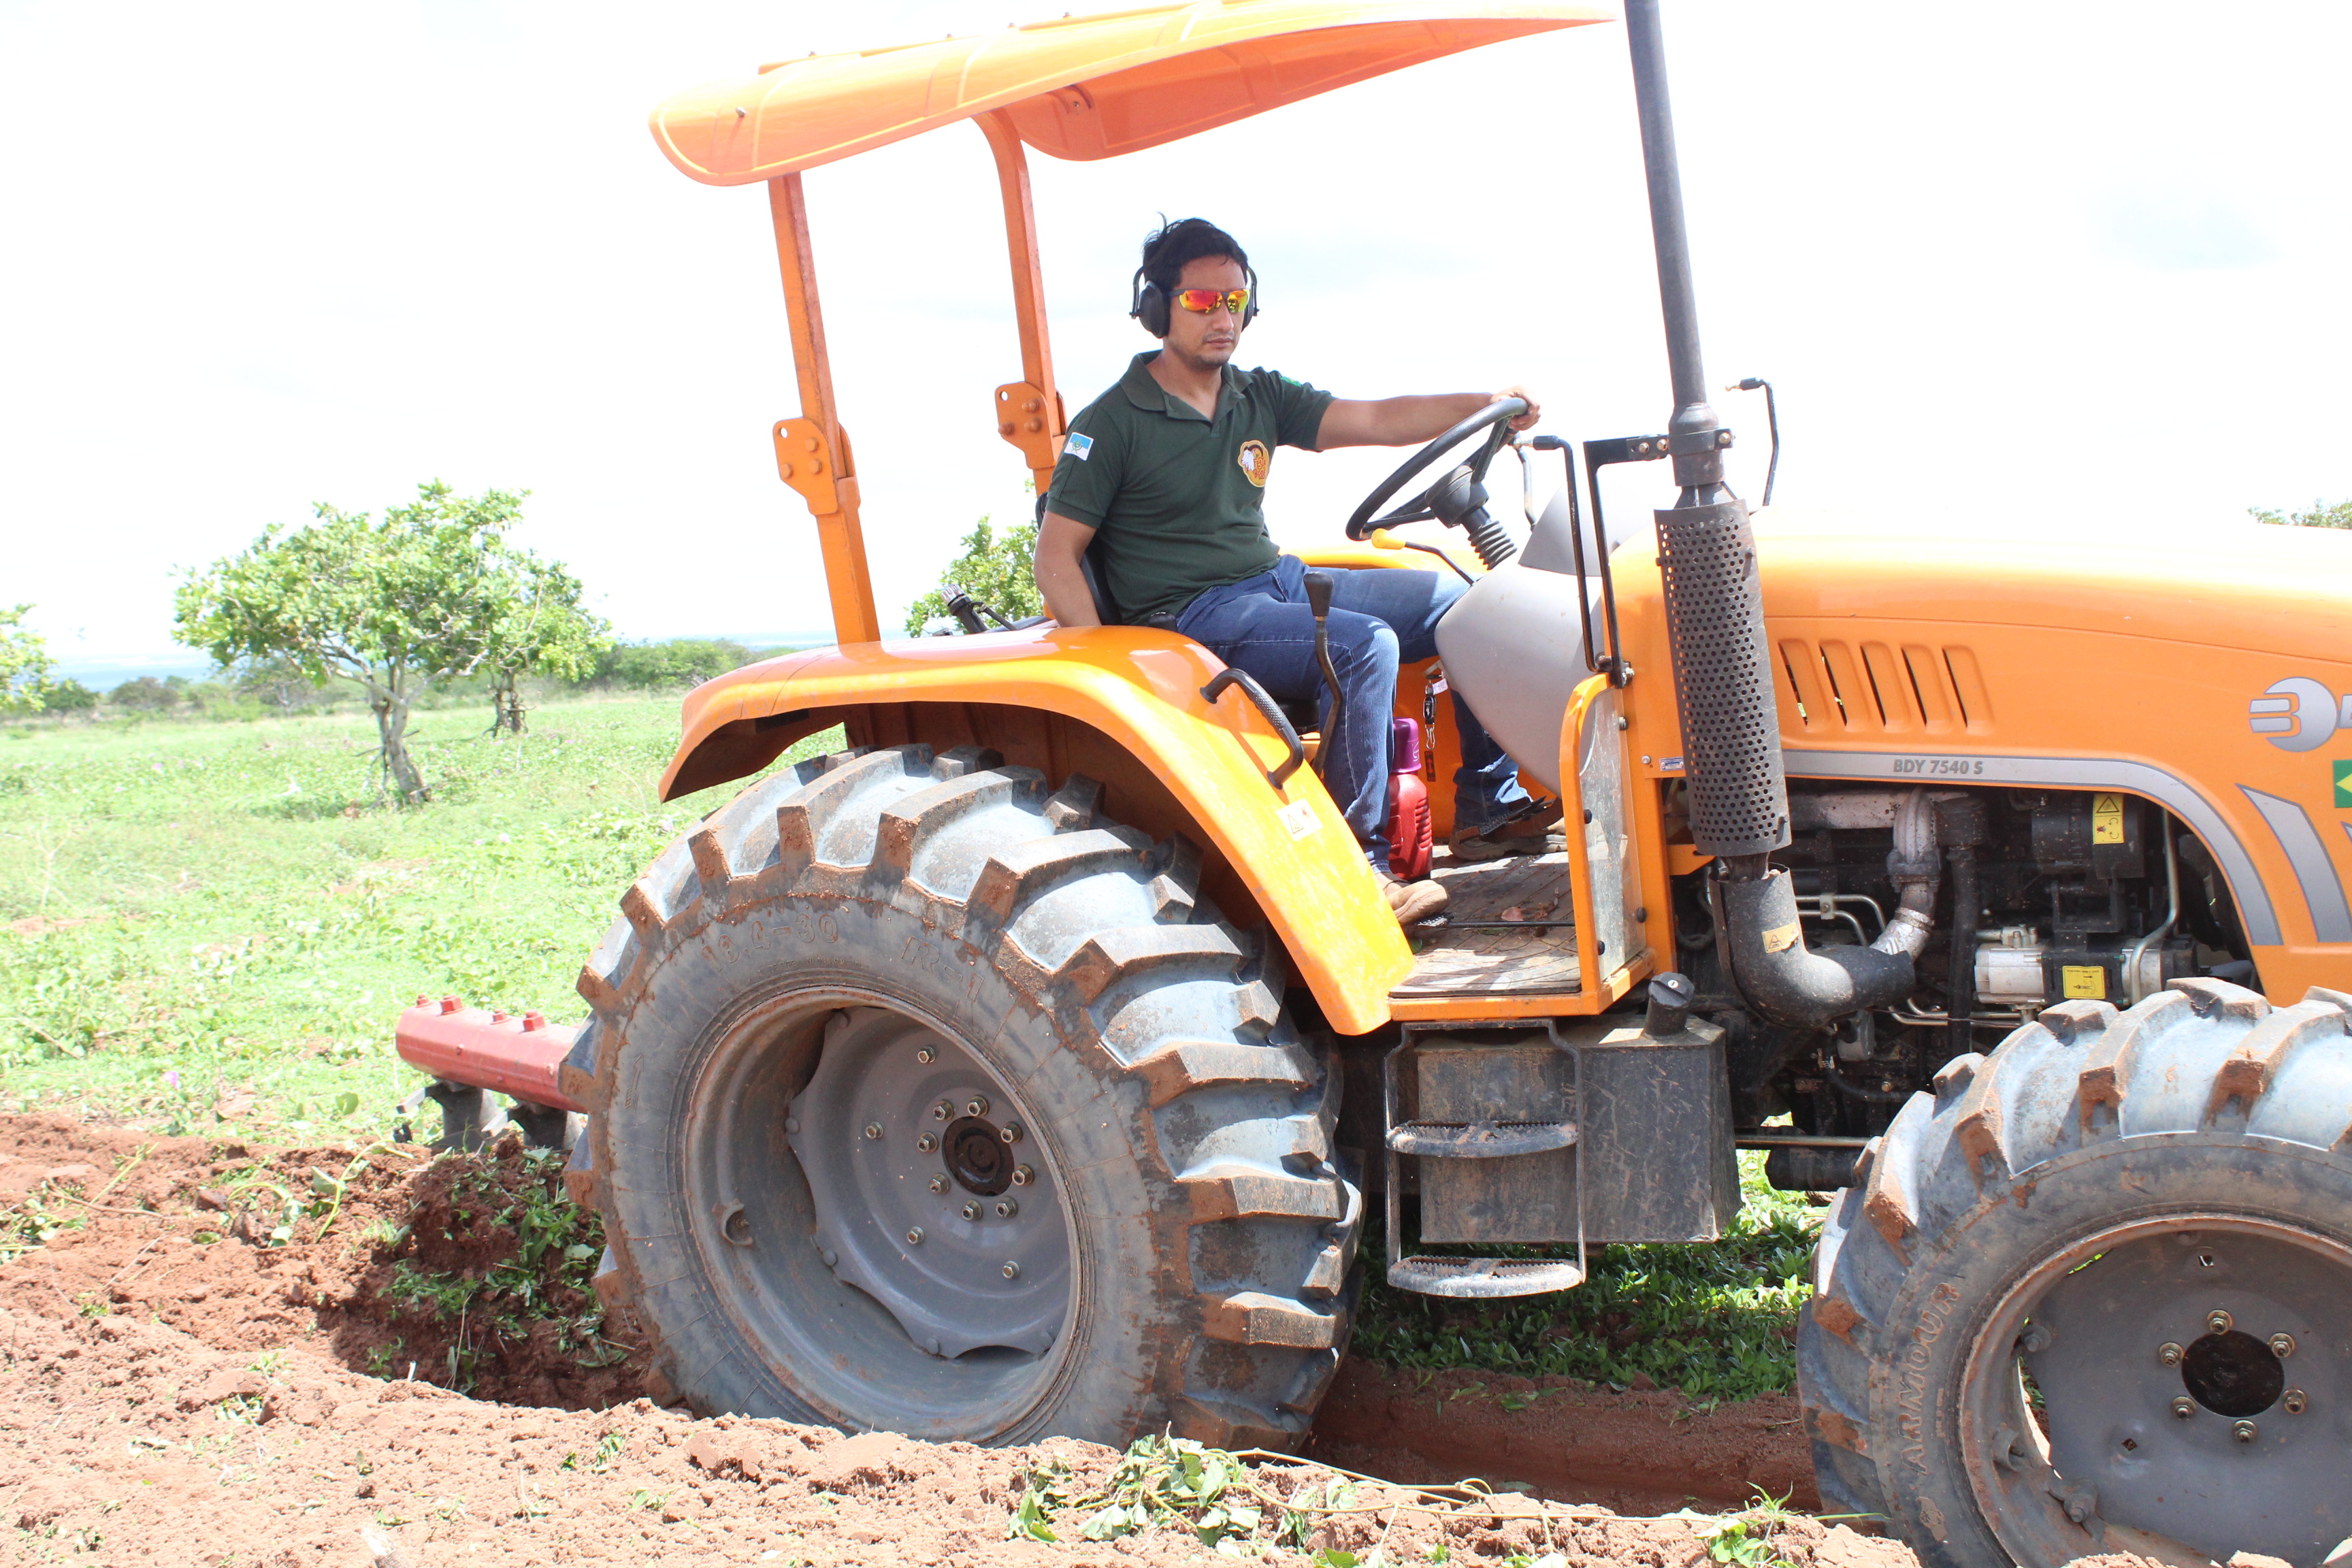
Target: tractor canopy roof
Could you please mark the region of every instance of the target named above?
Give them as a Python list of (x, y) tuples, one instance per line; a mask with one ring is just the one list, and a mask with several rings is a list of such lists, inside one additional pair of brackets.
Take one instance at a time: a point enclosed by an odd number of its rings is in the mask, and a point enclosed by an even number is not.
[(863, 153), (961, 120), (1002, 110), (1026, 145), (1064, 160), (1099, 160), (1146, 149), (1426, 60), (1511, 38), (1615, 17), (1610, 6), (1542, 0), (1202, 0), (1026, 25), (989, 35), (784, 61), (674, 96), (653, 111), (650, 127), (665, 154), (692, 179), (721, 186), (759, 183)]

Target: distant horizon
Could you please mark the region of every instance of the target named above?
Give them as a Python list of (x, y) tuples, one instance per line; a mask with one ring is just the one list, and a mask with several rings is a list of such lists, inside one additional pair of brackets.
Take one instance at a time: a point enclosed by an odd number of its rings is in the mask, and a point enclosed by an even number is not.
[[(211, 678), (218, 668), (210, 658), (185, 647), (152, 648), (115, 654), (88, 653), (61, 658), (53, 645), (50, 650), (53, 679), (75, 680), (100, 691), (145, 676), (163, 680), (176, 676), (191, 680)], [(687, 638), (733, 642), (752, 649), (828, 646), (835, 640), (830, 627), (779, 631), (675, 631), (619, 637), (624, 643), (656, 643)]]

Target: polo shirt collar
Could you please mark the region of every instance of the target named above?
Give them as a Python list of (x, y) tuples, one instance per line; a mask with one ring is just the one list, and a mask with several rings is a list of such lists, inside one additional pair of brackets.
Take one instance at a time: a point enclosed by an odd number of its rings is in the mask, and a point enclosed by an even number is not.
[[(1169, 393), (1153, 376), (1149, 367), (1161, 351), (1150, 351), (1135, 355), (1118, 384), (1129, 402), (1139, 409), (1164, 414), (1170, 417), (1210, 423), (1195, 407)], [(1217, 413), (1221, 417), (1243, 395), (1242, 376), (1230, 363), (1221, 368), (1222, 386)]]

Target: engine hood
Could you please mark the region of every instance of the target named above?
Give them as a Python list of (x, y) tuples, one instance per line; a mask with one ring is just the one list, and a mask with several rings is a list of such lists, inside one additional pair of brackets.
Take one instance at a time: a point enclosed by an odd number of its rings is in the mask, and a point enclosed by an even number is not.
[(2352, 531), (2233, 522), (2200, 531), (2066, 532), (2031, 524), (1907, 523), (1772, 510), (1756, 514), (1767, 616), (1936, 621), (1999, 626), (2073, 628), (2308, 658), (2341, 660), (2352, 647)]

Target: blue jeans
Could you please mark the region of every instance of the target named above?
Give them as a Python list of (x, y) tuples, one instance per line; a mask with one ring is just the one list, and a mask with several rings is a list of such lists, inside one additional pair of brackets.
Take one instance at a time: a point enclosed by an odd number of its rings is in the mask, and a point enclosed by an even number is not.
[[(1268, 573), (1201, 593), (1181, 613), (1177, 629), (1255, 679), (1278, 702), (1317, 701), (1324, 738), (1321, 754), (1326, 786), (1375, 867), (1387, 870), (1391, 726), (1401, 661), (1419, 662), (1434, 657), (1436, 624), (1465, 590), (1459, 579), (1418, 570), (1325, 568), (1336, 584), (1327, 625), (1329, 651), (1344, 700), (1334, 734), (1330, 696), (1314, 654), (1314, 620), (1305, 595), (1305, 564), (1286, 554)], [(1485, 832), (1519, 816), (1529, 801), (1515, 768), (1455, 690), (1453, 699), (1463, 763), (1455, 774), (1455, 828)]]

